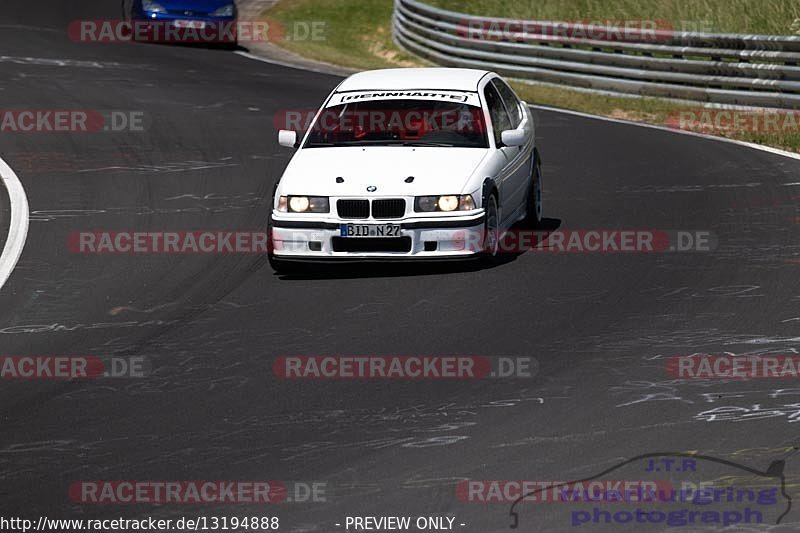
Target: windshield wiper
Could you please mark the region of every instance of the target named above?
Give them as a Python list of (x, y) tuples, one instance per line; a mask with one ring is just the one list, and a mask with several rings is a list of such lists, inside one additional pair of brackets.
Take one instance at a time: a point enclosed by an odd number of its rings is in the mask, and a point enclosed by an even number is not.
[(309, 142), (306, 147), (328, 147), (343, 146), (347, 146), (351, 144), (347, 142)]
[(328, 142), (324, 141), (316, 142), (309, 142), (307, 146), (310, 147), (352, 146), (375, 145), (402, 145), (402, 141), (392, 140), (353, 140), (351, 141), (342, 141)]
[(419, 146), (442, 147), (453, 147), (457, 145), (451, 143), (444, 142), (422, 141), (407, 141), (403, 142), (403, 146)]

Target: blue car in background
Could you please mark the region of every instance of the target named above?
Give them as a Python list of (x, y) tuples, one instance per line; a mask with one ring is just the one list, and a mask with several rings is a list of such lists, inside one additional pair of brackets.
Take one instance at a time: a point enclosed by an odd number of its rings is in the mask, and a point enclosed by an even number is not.
[(123, 16), (131, 22), (135, 40), (155, 42), (174, 42), (198, 44), (217, 44), (234, 45), (238, 42), (237, 27), (237, 8), (234, 0), (123, 0)]

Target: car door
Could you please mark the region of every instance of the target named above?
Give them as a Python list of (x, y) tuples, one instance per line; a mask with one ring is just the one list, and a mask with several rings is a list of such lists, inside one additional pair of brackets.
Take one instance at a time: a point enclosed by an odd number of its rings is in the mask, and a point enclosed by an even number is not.
[(491, 123), (495, 145), (500, 153), (503, 160), (503, 166), (494, 177), (500, 196), (502, 226), (507, 226), (505, 219), (513, 214), (520, 200), (515, 197), (515, 186), (511, 171), (518, 152), (517, 148), (503, 146), (501, 135), (502, 131), (513, 129), (510, 118), (498, 90), (491, 82), (484, 87), (484, 96)]
[(520, 101), (508, 85), (501, 78), (495, 78), (492, 82), (500, 95), (509, 117), (511, 129), (521, 129), (525, 131), (528, 141), (524, 146), (506, 148), (505, 152), (509, 157), (509, 176), (508, 180), (509, 197), (512, 203), (507, 208), (506, 214), (517, 218), (522, 215), (526, 205), (526, 201), (532, 173), (533, 133), (533, 125), (528, 118), (528, 113), (523, 109)]

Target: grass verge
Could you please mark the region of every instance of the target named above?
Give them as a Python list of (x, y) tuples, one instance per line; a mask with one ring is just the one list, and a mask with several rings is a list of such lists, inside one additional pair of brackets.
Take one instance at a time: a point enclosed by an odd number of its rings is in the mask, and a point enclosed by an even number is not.
[[(279, 20), (287, 29), (311, 21), (324, 23), (321, 40), (283, 40), (278, 45), (309, 58), (341, 66), (362, 69), (425, 66), (430, 64), (396, 47), (391, 36), (391, 17), (394, 3), (390, 0), (284, 0), (265, 12), (263, 16)], [(515, 90), (527, 102), (649, 124), (664, 125), (682, 112), (694, 111), (698, 119), (691, 123), (694, 130), (775, 147), (800, 153), (800, 126), (769, 133), (754, 131), (723, 131), (708, 127), (715, 116), (703, 120), (698, 113), (698, 106), (686, 105), (653, 98), (633, 98), (593, 94), (561, 87), (526, 83), (512, 80)], [(775, 13), (800, 13), (800, 4), (777, 0), (763, 0), (777, 6), (759, 14), (755, 10), (740, 22), (729, 20), (723, 6), (733, 9), (745, 4), (751, 7), (762, 0), (610, 0), (601, 4), (614, 4), (619, 11), (605, 14), (605, 17), (641, 17), (647, 5), (653, 9), (662, 4), (661, 11), (650, 12), (647, 16), (654, 18), (653, 12), (665, 17), (717, 16), (716, 24), (728, 24), (726, 31), (766, 32), (767, 28), (778, 27)], [(523, 18), (584, 19), (595, 17), (599, 4), (594, 0), (537, 0), (535, 5), (544, 15), (539, 16), (530, 11), (532, 5), (514, 0), (427, 0), (451, 9), (492, 15), (503, 14), (503, 7)], [(705, 6), (701, 12), (698, 7), (688, 8), (689, 4)]]
[(367, 70), (377, 68), (419, 66), (419, 60), (401, 50), (393, 43), (391, 33), (391, 19), (394, 3), (390, 0), (283, 0), (265, 12), (263, 16), (279, 20), (291, 36), (291, 28), (313, 21), (324, 23), (319, 40), (284, 40), (275, 44), (309, 58), (341, 66)]

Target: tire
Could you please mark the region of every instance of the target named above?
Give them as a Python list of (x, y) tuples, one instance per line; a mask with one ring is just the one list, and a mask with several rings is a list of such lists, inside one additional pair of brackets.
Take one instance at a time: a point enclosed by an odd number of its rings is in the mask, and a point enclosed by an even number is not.
[(527, 199), (525, 223), (527, 227), (535, 228), (541, 226), (543, 215), (543, 190), (542, 175), (540, 159), (537, 152)]
[(294, 272), (294, 270), (290, 264), (282, 260), (278, 259), (270, 252), (268, 255), (268, 261), (274, 272), (280, 275), (288, 275)]
[(123, 21), (130, 22), (132, 18), (132, 0), (121, 0), (122, 18)]
[(491, 193), (488, 198), (485, 210), (484, 235), (482, 257), (485, 261), (491, 262), (497, 257), (499, 250), (499, 210), (497, 200), (495, 193)]

